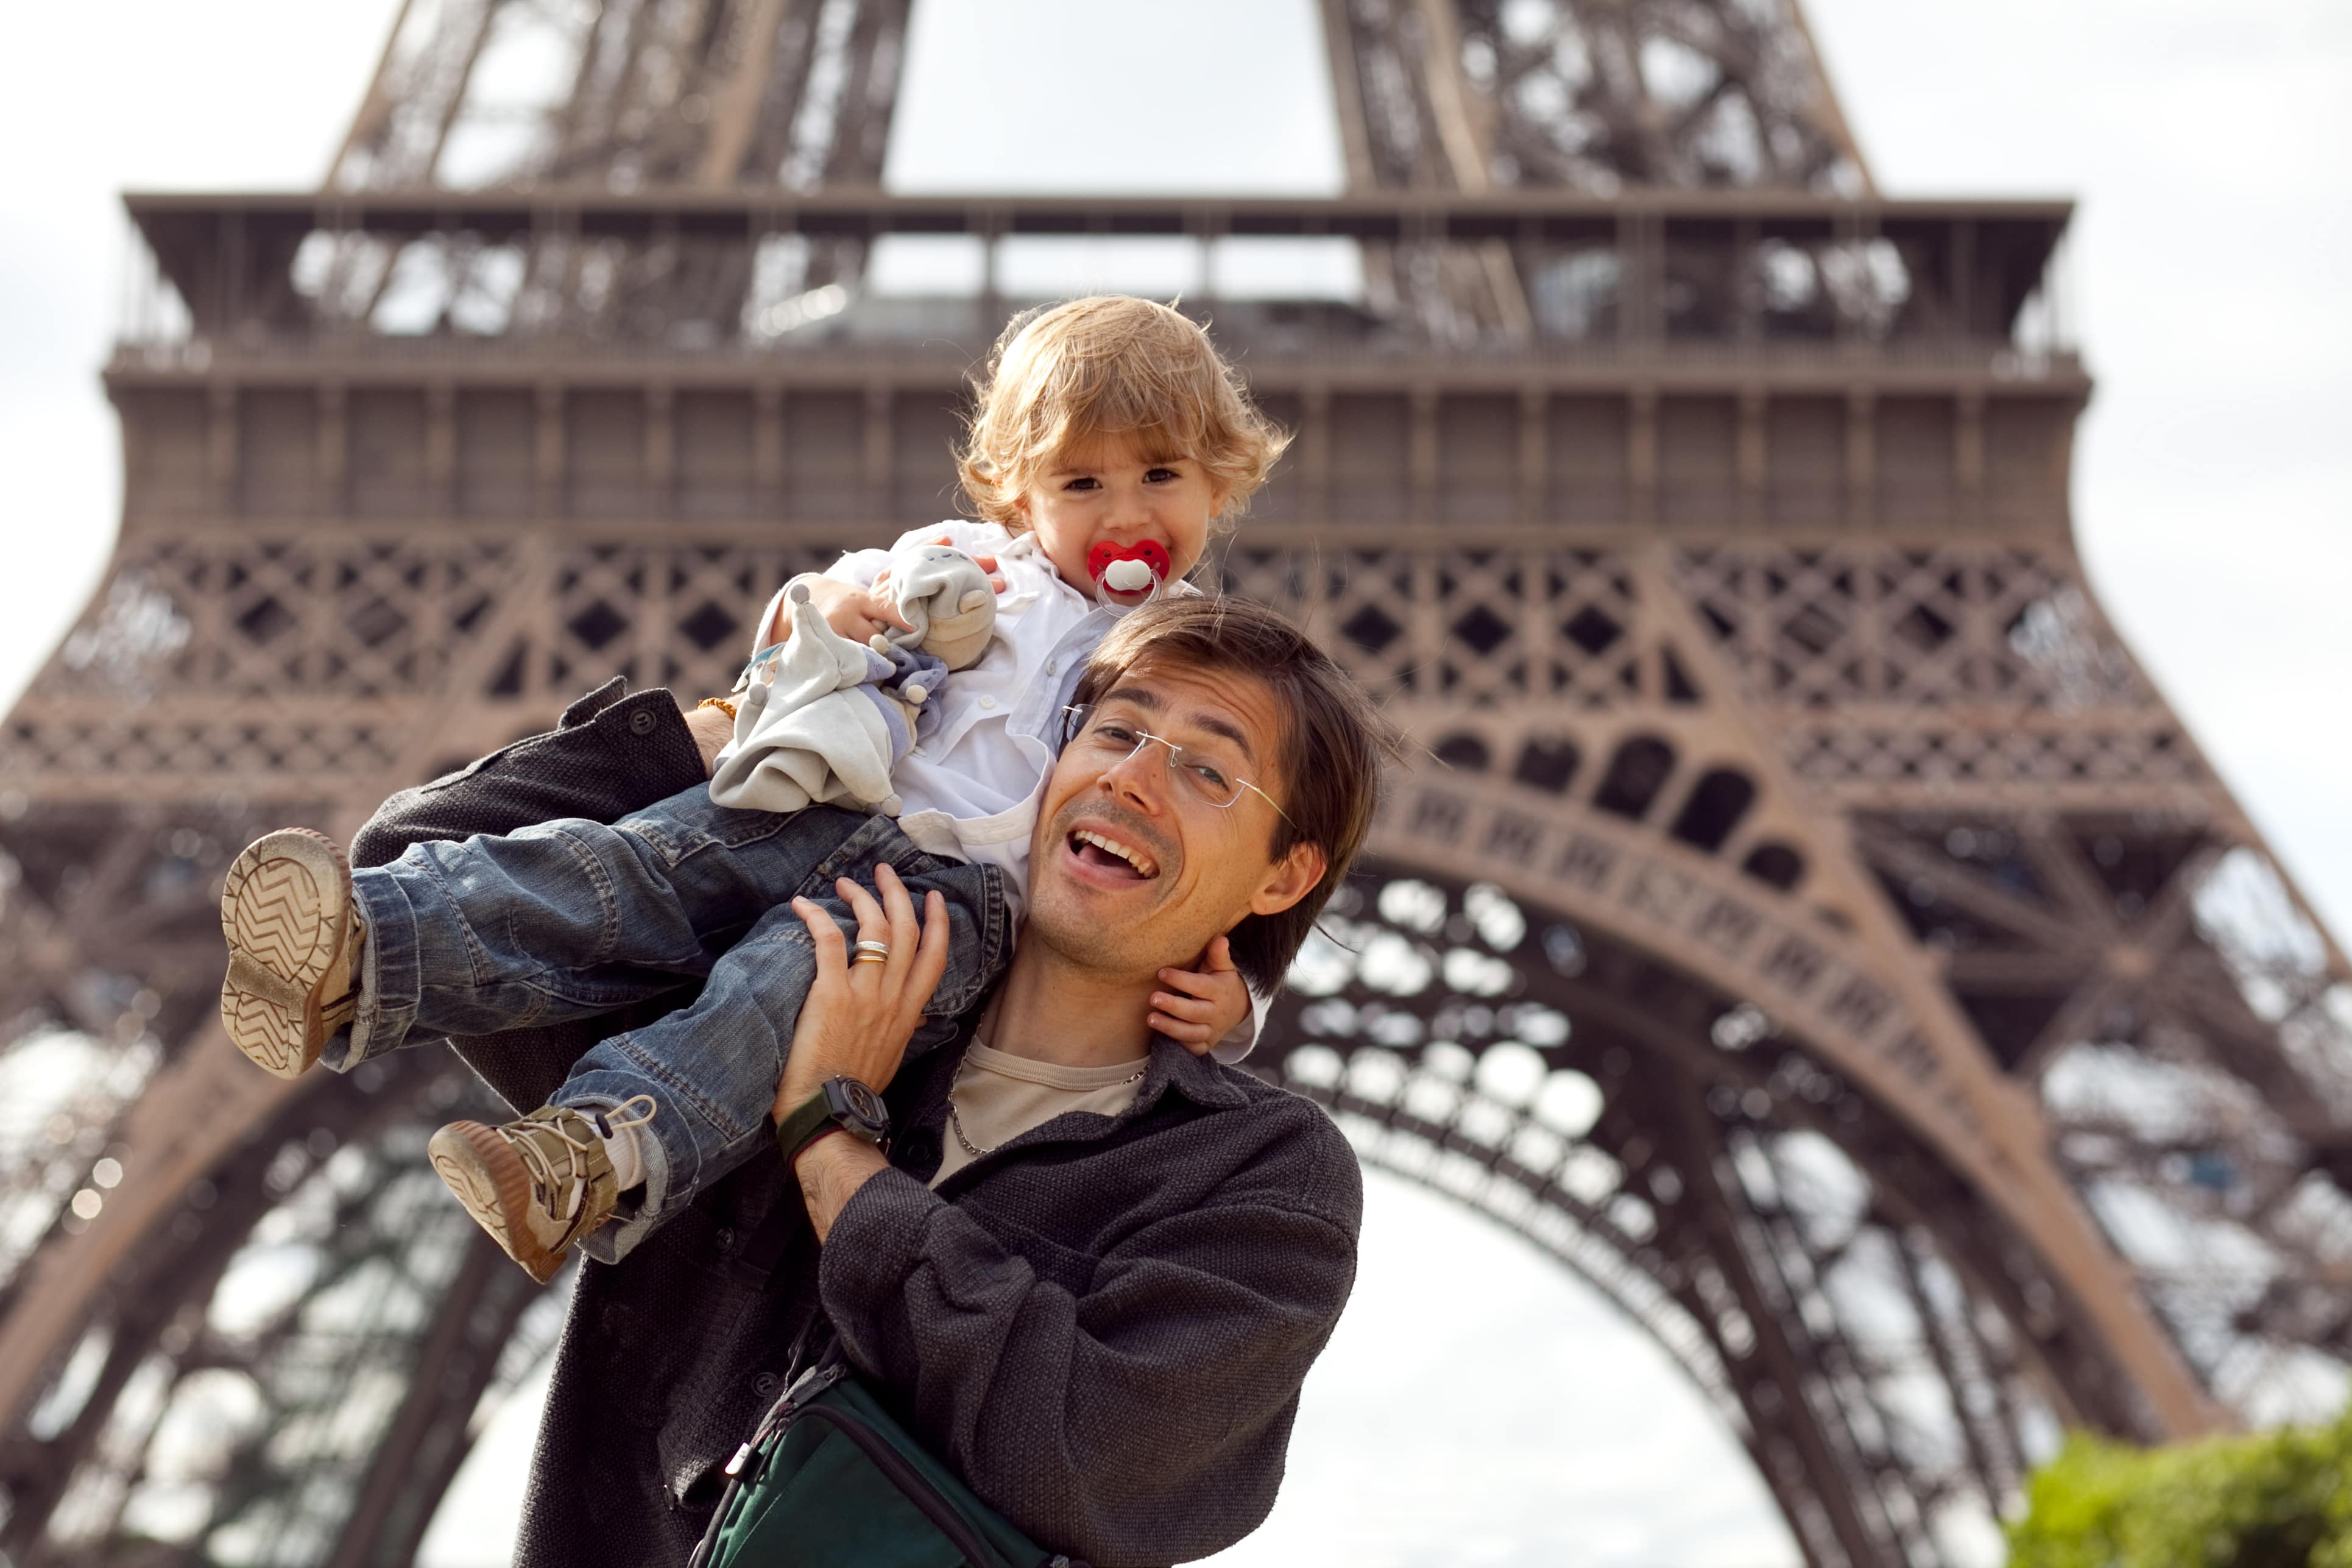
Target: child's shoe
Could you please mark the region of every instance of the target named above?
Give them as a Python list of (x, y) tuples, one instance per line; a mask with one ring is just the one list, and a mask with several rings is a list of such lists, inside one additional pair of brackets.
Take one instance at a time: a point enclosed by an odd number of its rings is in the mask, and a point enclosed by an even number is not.
[(651, 1100), (641, 1096), (621, 1110), (647, 1108), (632, 1119), (617, 1111), (600, 1117), (573, 1108), (548, 1106), (497, 1128), (465, 1121), (443, 1126), (427, 1145), (431, 1163), (469, 1214), (513, 1259), (542, 1285), (554, 1276), (571, 1245), (602, 1226), (615, 1206), (620, 1188), (605, 1136), (623, 1133), (651, 1120)]
[(245, 849), (228, 870), (220, 904), (230, 963), (222, 988), (221, 1013), (229, 1038), (254, 1062), (281, 1079), (293, 1079), (317, 1062), (325, 1041), (355, 1014), (358, 994), (358, 958), (366, 931), (354, 909), (350, 867), (342, 850), (323, 834), (290, 827), (267, 835)]

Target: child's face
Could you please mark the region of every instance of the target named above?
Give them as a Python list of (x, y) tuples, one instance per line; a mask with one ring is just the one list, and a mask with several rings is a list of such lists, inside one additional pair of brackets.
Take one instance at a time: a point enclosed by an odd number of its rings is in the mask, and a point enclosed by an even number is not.
[(1087, 554), (1099, 542), (1129, 548), (1150, 539), (1169, 552), (1171, 581), (1181, 578), (1199, 562), (1212, 523), (1225, 498), (1199, 463), (1189, 458), (1147, 458), (1130, 437), (1108, 436), (1076, 444), (1049, 460), (1016, 504), (1049, 561), (1066, 583), (1085, 594), (1094, 592)]

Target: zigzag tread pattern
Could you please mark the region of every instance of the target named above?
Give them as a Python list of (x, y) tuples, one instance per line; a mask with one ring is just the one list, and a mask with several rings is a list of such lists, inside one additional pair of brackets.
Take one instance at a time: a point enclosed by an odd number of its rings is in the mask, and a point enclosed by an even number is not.
[(278, 1077), (291, 1077), (310, 1066), (320, 999), (315, 994), (332, 965), (349, 917), (335, 906), (334, 897), (349, 874), (341, 849), (323, 837), (303, 829), (268, 835), (244, 851), (226, 877), (221, 906), (223, 931), (232, 953), (231, 973), (222, 991), (222, 1018), (232, 1042), (250, 1059)]
[(326, 900), (308, 868), (289, 858), (271, 857), (248, 865), (242, 861), (231, 873), (222, 903), (231, 923), (230, 940), (259, 960), (269, 971), (304, 986), (322, 973), (332, 951), (333, 923), (325, 914)]

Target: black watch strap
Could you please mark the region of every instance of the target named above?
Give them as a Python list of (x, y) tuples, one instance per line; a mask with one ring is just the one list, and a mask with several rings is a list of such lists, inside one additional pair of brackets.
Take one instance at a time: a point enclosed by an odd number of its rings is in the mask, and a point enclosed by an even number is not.
[(776, 1124), (777, 1144), (788, 1165), (815, 1138), (837, 1127), (878, 1146), (887, 1132), (887, 1118), (877, 1095), (865, 1084), (844, 1076), (831, 1079)]

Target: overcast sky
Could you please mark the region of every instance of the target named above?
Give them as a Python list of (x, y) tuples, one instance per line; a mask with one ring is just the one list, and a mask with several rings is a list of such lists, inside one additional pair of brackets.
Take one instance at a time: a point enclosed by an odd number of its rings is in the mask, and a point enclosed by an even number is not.
[[(2342, 721), (2352, 658), (2352, 6), (2319, 0), (1810, 0), (1811, 19), (1882, 189), (1891, 194), (2070, 195), (2080, 199), (2069, 278), (2074, 320), (2100, 384), (2076, 450), (2077, 533), (2099, 595), (2287, 863), (2341, 933), (2352, 920), (2352, 729)], [(1282, 1505), (1231, 1563), (1572, 1563), (1752, 1568), (1794, 1560), (1784, 1531), (1738, 1451), (1652, 1348), (1549, 1263), (1423, 1193), (1373, 1181), (1358, 1300), (1307, 1390)], [(119, 506), (117, 435), (95, 378), (113, 326), (126, 247), (114, 194), (126, 186), (302, 186), (317, 182), (381, 47), (390, 0), (218, 0), (206, 4), (17, 6), (0, 72), (0, 143), (18, 148), (0, 193), (0, 703), (12, 699), (96, 584)], [(1338, 158), (1309, 0), (921, 0), (889, 174), (898, 186), (1328, 190)], [(501, 1562), (530, 1423), (523, 1410), (497, 1424), (440, 1522), (428, 1560), (443, 1568)]]

